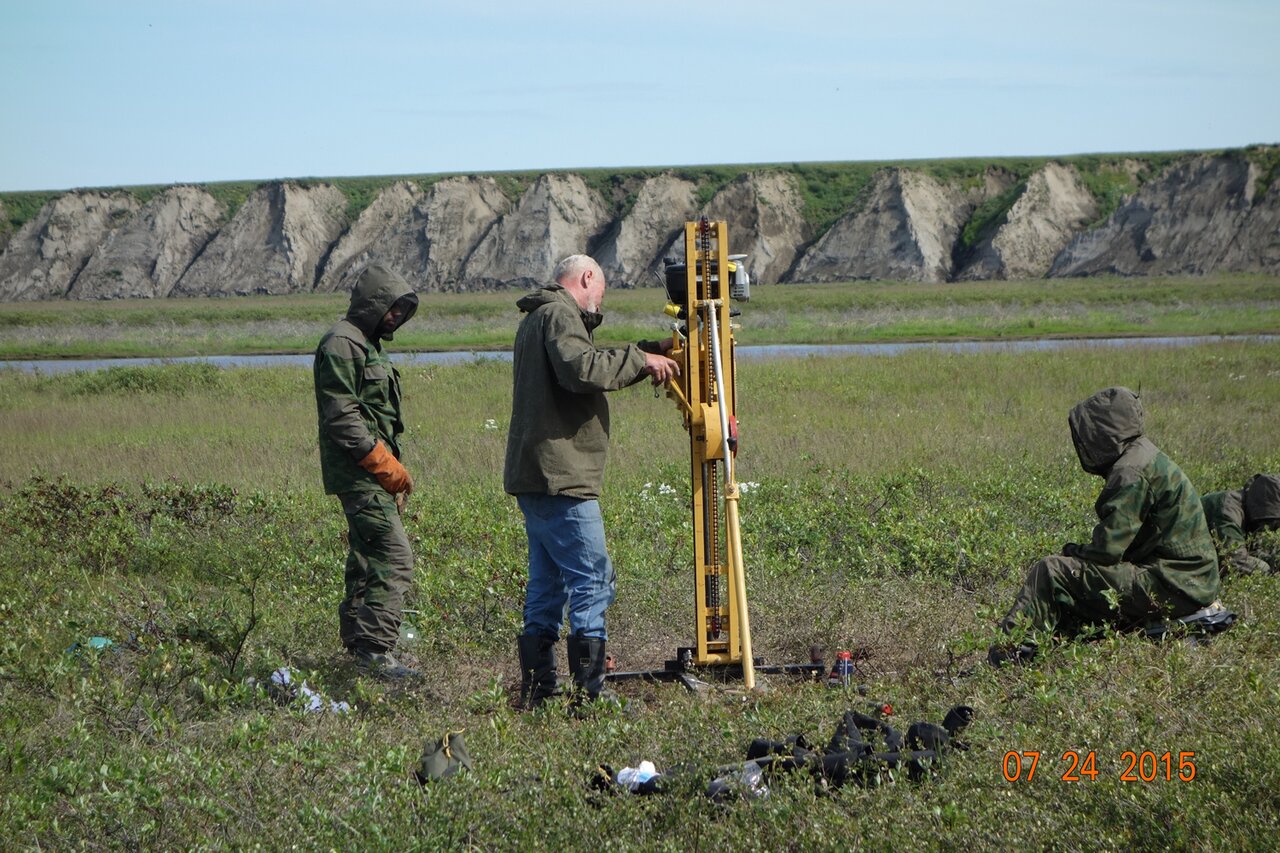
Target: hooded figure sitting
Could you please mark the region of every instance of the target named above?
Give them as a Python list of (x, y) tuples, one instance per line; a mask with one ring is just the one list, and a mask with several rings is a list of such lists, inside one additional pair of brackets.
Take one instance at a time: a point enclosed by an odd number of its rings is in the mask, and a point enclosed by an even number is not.
[(1242, 489), (1214, 492), (1204, 496), (1202, 502), (1207, 522), (1218, 550), (1221, 574), (1235, 573), (1244, 574), (1276, 571), (1276, 554), (1263, 555), (1250, 553), (1248, 540), (1261, 531), (1280, 529), (1280, 476), (1272, 474), (1257, 474), (1248, 481)]
[[(1105, 624), (1123, 628), (1139, 627), (1152, 621), (1189, 615), (1215, 602), (1220, 590), (1217, 559), (1198, 493), (1181, 469), (1144, 436), (1142, 403), (1128, 388), (1116, 387), (1102, 390), (1072, 408), (1068, 419), (1075, 447), (1083, 470), (1106, 479), (1095, 505), (1098, 522), (1088, 543), (1066, 543), (1061, 554), (1045, 557), (1033, 566), (1011, 609), (999, 625), (1007, 632), (1024, 619), (1034, 629), (1075, 631), (1089, 624)], [(1032, 656), (1035, 647), (1024, 645), (1013, 649), (994, 645), (988, 658), (995, 665)]]

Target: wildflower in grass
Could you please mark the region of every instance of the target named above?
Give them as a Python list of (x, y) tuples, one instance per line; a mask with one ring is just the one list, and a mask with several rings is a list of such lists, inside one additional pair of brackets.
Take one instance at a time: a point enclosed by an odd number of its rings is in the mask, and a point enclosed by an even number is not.
[(663, 496), (676, 495), (677, 491), (675, 487), (664, 483), (656, 484), (652, 482), (646, 482), (642, 487), (640, 491), (640, 496), (642, 499), (652, 501), (658, 496)]
[(496, 430), (499, 428), (497, 423), (495, 419), (491, 418), (490, 419), (486, 419), (483, 425), (483, 430)]

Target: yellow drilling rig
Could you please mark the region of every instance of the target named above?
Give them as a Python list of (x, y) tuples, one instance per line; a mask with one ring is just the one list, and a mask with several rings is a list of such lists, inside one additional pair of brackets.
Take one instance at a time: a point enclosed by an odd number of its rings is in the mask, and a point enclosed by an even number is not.
[(691, 482), (695, 588), (695, 645), (678, 650), (678, 667), (741, 666), (746, 688), (755, 687), (750, 625), (738, 511), (739, 488), (734, 464), (737, 447), (736, 393), (734, 339), (730, 303), (749, 299), (749, 277), (744, 256), (729, 256), (727, 222), (702, 220), (684, 224), (685, 261), (666, 264), (665, 279), (669, 301), (665, 312), (676, 319), (670, 356), (681, 365), (681, 376), (667, 385), (667, 395), (676, 402), (690, 436)]
[(815, 658), (808, 664), (763, 667), (753, 655), (738, 507), (740, 491), (734, 462), (738, 443), (735, 345), (732, 301), (746, 302), (750, 297), (750, 279), (745, 254), (730, 255), (727, 222), (703, 219), (684, 223), (684, 261), (667, 260), (664, 278), (668, 301), (664, 312), (674, 319), (670, 356), (681, 366), (681, 375), (666, 385), (667, 396), (675, 401), (689, 435), (694, 577), (694, 645), (677, 649), (677, 657), (661, 671), (617, 673), (610, 677), (680, 678), (690, 687), (689, 674), (694, 669), (740, 670), (746, 689), (754, 688), (756, 672), (821, 673), (824, 664)]

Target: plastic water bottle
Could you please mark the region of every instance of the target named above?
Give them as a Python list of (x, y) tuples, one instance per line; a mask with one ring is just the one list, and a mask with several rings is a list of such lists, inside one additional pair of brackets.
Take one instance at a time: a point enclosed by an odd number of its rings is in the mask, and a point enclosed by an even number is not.
[(837, 653), (836, 660), (827, 682), (828, 686), (832, 688), (847, 687), (851, 684), (854, 670), (851, 651), (841, 651)]
[(398, 646), (403, 650), (411, 649), (416, 645), (419, 639), (419, 632), (415, 626), (407, 622), (402, 622), (399, 628), (399, 639)]

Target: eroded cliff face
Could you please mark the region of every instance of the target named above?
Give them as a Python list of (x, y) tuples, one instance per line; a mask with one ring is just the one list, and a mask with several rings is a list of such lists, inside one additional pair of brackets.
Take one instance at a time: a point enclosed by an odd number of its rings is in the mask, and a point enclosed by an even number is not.
[(418, 290), (423, 286), (422, 273), (427, 265), (428, 253), (425, 244), (426, 217), (418, 209), (426, 195), (411, 181), (398, 181), (380, 192), (347, 231), (343, 233), (328, 256), (316, 290), (326, 292), (351, 289), (362, 270), (371, 263), (382, 263), (399, 272)]
[(682, 233), (684, 222), (697, 215), (697, 188), (693, 182), (666, 174), (645, 180), (637, 192), (634, 206), (614, 224), (593, 254), (602, 267), (611, 286), (633, 287), (658, 284), (662, 279), (654, 277), (654, 273), (661, 273), (664, 248), (675, 241), (677, 233)]
[(226, 211), (205, 189), (192, 186), (174, 186), (151, 199), (129, 220), (106, 236), (75, 280), (67, 294), (71, 298), (165, 297), (216, 233)]
[(413, 182), (399, 181), (381, 192), (337, 243), (328, 258), (317, 289), (325, 292), (350, 290), (362, 270), (373, 262), (382, 263), (400, 272), (417, 291), (433, 291), (466, 289), (460, 272), (473, 250), (511, 205), (492, 178), (458, 177), (435, 182), (424, 192)]
[(476, 288), (503, 286), (532, 286), (547, 281), (557, 261), (571, 254), (588, 252), (610, 224), (610, 217), (603, 199), (576, 174), (547, 173), (541, 176), (521, 197), (513, 209), (506, 213), (481, 240), (464, 264), (461, 275), (463, 282)]
[[(810, 236), (804, 220), (803, 201), (793, 176), (779, 172), (758, 172), (747, 173), (731, 183), (714, 196), (702, 214), (710, 219), (727, 221), (731, 253), (748, 255), (749, 268), (753, 281), (764, 284), (778, 283), (794, 263), (799, 248)], [(680, 249), (676, 254), (684, 256)]]
[[(516, 199), (508, 198), (493, 177), (475, 176), (392, 183), (379, 193), (353, 223), (347, 221), (347, 197), (331, 183), (272, 182), (257, 188), (231, 218), (205, 188), (173, 186), (142, 203), (124, 191), (71, 191), (56, 198), (10, 236), (0, 256), (0, 300), (185, 296), (348, 290), (363, 267), (377, 260), (398, 270), (422, 291), (525, 287), (546, 281), (558, 259), (573, 253), (594, 254), (614, 286), (651, 286), (665, 256), (683, 254), (682, 223), (700, 216), (728, 221), (731, 253), (745, 255), (757, 283), (883, 279), (921, 281), (1094, 275), (1202, 274), (1218, 271), (1280, 273), (1280, 177), (1274, 174), (1275, 149), (1187, 155), (1150, 177), (1150, 161), (1118, 160), (1107, 167), (1137, 189), (1100, 225), (1098, 203), (1074, 164), (1054, 161), (1018, 175), (1000, 168), (946, 182), (910, 166), (881, 168), (825, 234), (813, 233), (795, 174), (785, 168), (748, 170), (726, 183), (701, 207), (696, 183), (673, 173), (616, 175), (605, 199), (574, 172), (542, 174)], [(1008, 205), (1000, 217), (987, 212)]]
[(941, 184), (929, 175), (891, 167), (875, 175), (864, 205), (841, 218), (805, 252), (787, 280), (794, 282), (827, 282), (872, 279), (920, 281), (946, 281), (952, 274), (952, 249), (968, 216), (981, 196), (999, 187), (984, 188), (977, 194)]
[(59, 197), (46, 205), (34, 219), (28, 222), (13, 236), (0, 259), (0, 301), (52, 299), (66, 296), (74, 281), (96, 250), (112, 232), (128, 223), (141, 206), (133, 196), (122, 192), (74, 191)]
[(1261, 188), (1254, 177), (1249, 190), (1250, 211), (1243, 225), (1222, 255), (1220, 268), (1226, 271), (1276, 274), (1280, 269), (1280, 181)]
[(1004, 222), (976, 246), (972, 256), (956, 277), (962, 279), (1023, 279), (1044, 277), (1058, 255), (1074, 237), (1099, 216), (1097, 203), (1073, 166), (1050, 162), (1027, 179), (1024, 190), (1008, 211)]
[[(808, 240), (809, 230), (804, 220), (803, 200), (793, 176), (779, 172), (754, 171), (743, 174), (719, 190), (693, 218), (703, 217), (727, 222), (730, 254), (747, 254), (749, 271), (753, 282), (767, 285), (783, 281), (800, 248)], [(682, 219), (655, 263), (655, 269), (660, 269), (662, 257), (684, 258)]]
[(1259, 246), (1245, 246), (1240, 240), (1252, 214), (1256, 169), (1242, 157), (1201, 155), (1175, 164), (1163, 176), (1146, 184), (1096, 229), (1078, 234), (1057, 257), (1048, 273), (1053, 276), (1075, 276), (1105, 273), (1118, 275), (1201, 274), (1225, 268), (1222, 262), (1233, 242), (1241, 247), (1236, 263), (1246, 265), (1261, 257)]
[(190, 296), (307, 293), (315, 288), (318, 267), (345, 227), (346, 196), (331, 184), (304, 186), (290, 182), (277, 182), (261, 187), (251, 194), (232, 219), (223, 227), (173, 288), (174, 295)]
[(511, 203), (493, 179), (485, 177), (470, 177), (446, 180), (431, 186), (424, 207), (427, 223), (425, 233), (428, 261), (424, 276), (428, 289), (451, 290), (468, 290), (468, 284), (463, 275), (463, 268), (485, 238), (511, 208)]

